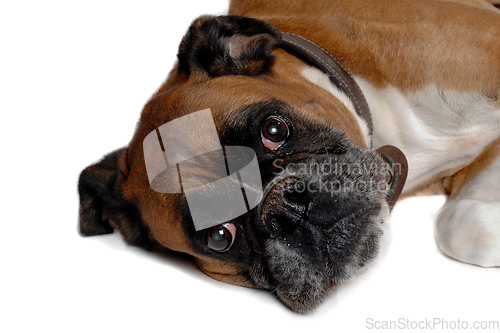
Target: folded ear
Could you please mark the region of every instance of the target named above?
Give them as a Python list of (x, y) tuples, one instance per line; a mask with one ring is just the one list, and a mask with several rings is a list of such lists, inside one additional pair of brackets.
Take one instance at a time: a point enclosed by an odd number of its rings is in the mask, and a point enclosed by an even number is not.
[(180, 44), (178, 56), (180, 71), (191, 73), (197, 70), (201, 70), (213, 77), (225, 75), (257, 75), (269, 72), (275, 60), (272, 52), (282, 40), (279, 30), (269, 23), (264, 21), (240, 16), (203, 16), (194, 21)]
[(124, 199), (121, 188), (126, 176), (124, 172), (126, 154), (127, 150), (124, 148), (115, 151), (107, 155), (98, 163), (90, 166), (83, 170), (79, 178), (78, 187), (80, 198), (80, 212), (79, 221), (80, 233), (85, 236), (91, 236), (112, 233), (115, 228), (120, 230), (128, 244), (150, 249), (155, 246), (155, 241), (151, 238), (148, 231), (143, 222), (137, 207), (132, 203)]
[(404, 154), (401, 150), (393, 146), (387, 145), (385, 146), (379, 147), (376, 151), (385, 159), (391, 168), (390, 173), (391, 177), (390, 186), (390, 190), (387, 199), (391, 211), (402, 192), (407, 178), (408, 170), (408, 163), (406, 158)]

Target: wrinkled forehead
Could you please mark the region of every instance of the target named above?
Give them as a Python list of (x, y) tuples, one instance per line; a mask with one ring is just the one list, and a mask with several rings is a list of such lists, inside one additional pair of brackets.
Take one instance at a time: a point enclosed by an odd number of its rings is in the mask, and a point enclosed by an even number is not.
[(269, 77), (229, 76), (224, 76), (193, 84), (188, 84), (178, 91), (176, 95), (177, 102), (182, 103), (179, 116), (202, 109), (209, 108), (213, 111), (214, 115), (226, 116), (230, 116), (238, 112), (242, 107), (270, 100), (278, 100), (287, 104), (293, 107), (298, 107), (307, 101), (308, 96), (298, 96), (295, 88), (285, 83)]
[(353, 142), (362, 146), (364, 142), (363, 138), (358, 135), (359, 129), (355, 128), (356, 121), (346, 107), (332, 95), (326, 91), (312, 84), (304, 79), (286, 80), (272, 76), (222, 76), (201, 82), (187, 83), (167, 96), (158, 107), (157, 112), (164, 113), (165, 117), (157, 117), (156, 126), (191, 113), (210, 108), (217, 128), (221, 128), (244, 122), (245, 114), (241, 112), (245, 107), (270, 101), (277, 101), (288, 107), (290, 111), (288, 115), (292, 117), (292, 121), (302, 121), (319, 124), (336, 128), (348, 136)]

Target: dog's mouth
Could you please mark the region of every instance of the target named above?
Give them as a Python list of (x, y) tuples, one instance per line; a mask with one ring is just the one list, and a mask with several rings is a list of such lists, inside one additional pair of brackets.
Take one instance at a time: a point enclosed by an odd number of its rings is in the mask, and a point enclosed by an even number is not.
[(319, 305), (329, 293), (332, 288), (343, 283), (365, 271), (374, 261), (379, 252), (384, 236), (384, 222), (390, 212), (386, 203), (382, 202), (378, 205), (373, 205), (348, 216), (337, 222), (328, 230), (323, 230), (306, 221), (304, 226), (295, 232), (287, 235), (283, 234), (273, 239), (266, 240), (266, 254), (267, 260), (265, 269), (271, 278), (271, 287), (282, 302), (296, 312), (303, 313), (310, 311)]
[[(384, 234), (385, 222), (389, 214), (392, 195), (396, 186), (392, 183), (397, 180), (387, 161), (374, 152), (356, 150), (339, 157), (315, 156), (302, 162), (300, 166), (290, 166), (266, 184), (262, 202), (256, 215), (254, 223), (259, 223), (263, 231), (254, 247), (258, 248), (263, 260), (258, 264), (259, 268), (254, 270), (253, 278), (261, 286), (275, 291), (279, 299), (296, 312), (306, 312), (316, 307), (328, 294), (332, 286), (336, 286), (366, 270), (378, 255)], [(310, 170), (309, 166), (330, 164), (330, 172), (300, 173), (299, 169)], [(354, 170), (355, 165), (360, 169)]]

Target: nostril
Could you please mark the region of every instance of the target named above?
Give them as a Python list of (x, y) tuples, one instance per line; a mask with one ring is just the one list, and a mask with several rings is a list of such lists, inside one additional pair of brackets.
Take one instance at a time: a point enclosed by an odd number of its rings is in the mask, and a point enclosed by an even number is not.
[(284, 229), (286, 232), (290, 232), (293, 230), (299, 225), (302, 220), (302, 218), (290, 212), (284, 211), (279, 214), (274, 214), (266, 221), (265, 226), (269, 233), (271, 238), (277, 238), (282, 232)]
[(293, 211), (302, 215), (306, 213), (306, 208), (308, 205), (309, 200), (308, 195), (305, 184), (301, 181), (294, 182), (296, 183), (289, 184), (283, 189), (282, 196), (282, 205), (287, 208)]
[(289, 201), (289, 202), (297, 204), (306, 205), (308, 201), (308, 196), (306, 192), (288, 192), (283, 195), (284, 199)]
[(306, 185), (303, 181), (292, 178), (287, 178), (281, 180), (273, 186), (271, 190), (265, 195), (261, 209), (261, 220), (265, 228), (272, 238), (276, 238), (281, 234), (283, 230), (292, 230), (297, 226), (307, 219), (307, 211), (309, 204), (309, 198), (306, 189)]

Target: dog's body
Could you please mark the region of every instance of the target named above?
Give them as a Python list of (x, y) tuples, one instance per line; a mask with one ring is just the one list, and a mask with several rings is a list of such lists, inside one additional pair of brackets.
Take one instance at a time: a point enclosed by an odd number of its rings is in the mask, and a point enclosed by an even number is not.
[[(193, 255), (204, 272), (221, 281), (276, 291), (278, 297), (295, 311), (304, 312), (317, 305), (332, 286), (365, 269), (377, 254), (390, 208), (386, 200), (387, 191), (370, 188), (362, 191), (344, 189), (334, 197), (317, 194), (309, 188), (306, 196), (285, 197), (285, 189), (297, 183), (298, 164), (361, 164), (367, 173), (362, 175), (301, 175), (308, 184), (320, 181), (368, 183), (385, 180), (375, 169), (383, 169), (385, 162), (370, 148), (393, 144), (405, 153), (410, 168), (404, 193), (437, 192), (449, 194), (449, 198), (436, 223), (436, 237), (443, 252), (459, 260), (483, 266), (500, 266), (500, 11), (480, 0), (446, 1), (287, 1), (241, 0), (231, 2), (230, 17), (204, 17), (195, 21), (180, 46), (178, 64), (164, 84), (145, 107), (137, 131), (128, 148), (111, 154), (101, 163), (86, 169), (80, 178), (81, 212), (81, 230), (86, 235), (106, 233), (119, 228), (129, 243), (149, 248), (165, 248)], [(155, 193), (148, 184), (142, 144), (147, 134), (168, 121), (210, 107), (223, 145), (249, 146), (255, 150), (262, 172), (264, 199), (257, 210), (226, 224), (225, 231), (233, 237), (229, 248), (219, 253), (206, 245), (207, 233), (194, 231), (182, 195)], [(279, 48), (279, 30), (293, 33), (313, 41), (337, 58), (355, 78), (364, 94), (372, 112), (373, 132), (370, 136), (369, 124), (356, 113), (353, 103), (321, 71)], [(278, 143), (263, 136), (263, 123), (274, 116), (287, 125), (287, 137)]]

